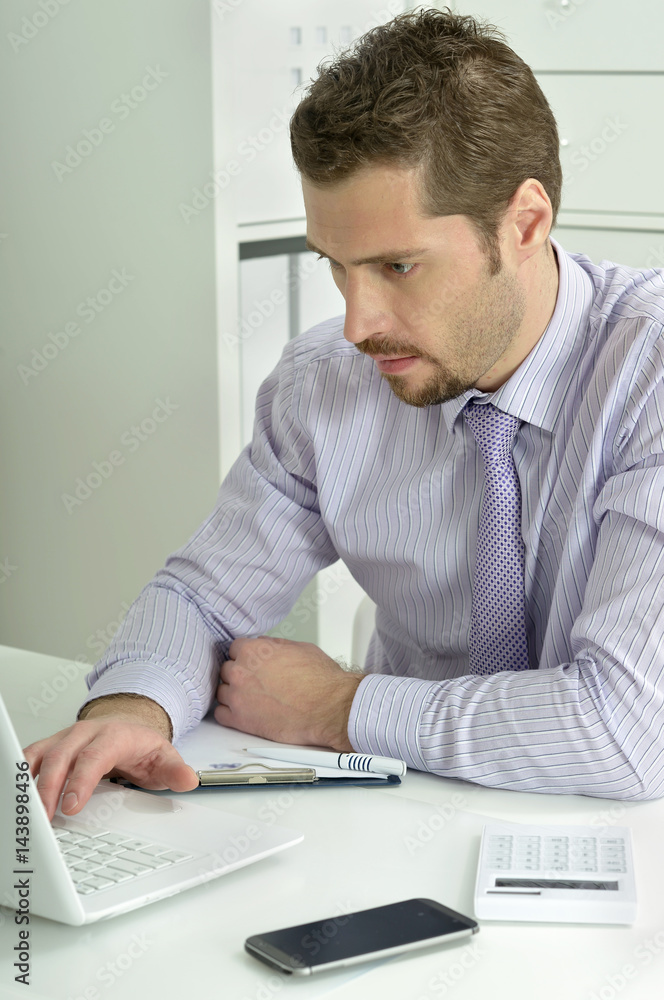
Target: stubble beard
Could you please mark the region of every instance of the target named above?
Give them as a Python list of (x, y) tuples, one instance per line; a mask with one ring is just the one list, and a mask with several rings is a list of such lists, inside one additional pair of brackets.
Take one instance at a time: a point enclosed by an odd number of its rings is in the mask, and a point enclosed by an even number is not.
[(432, 359), (428, 359), (435, 367), (434, 373), (422, 387), (409, 389), (407, 377), (381, 373), (395, 395), (402, 401), (412, 406), (422, 408), (443, 403), (460, 396), (473, 387), (475, 381), (467, 381), (449, 371), (439, 362)]
[[(371, 356), (392, 355), (419, 357), (433, 369), (431, 376), (419, 387), (411, 387), (407, 376), (380, 373), (396, 397), (409, 405), (420, 408), (437, 405), (459, 397), (476, 386), (477, 381), (498, 361), (514, 338), (522, 322), (526, 309), (525, 295), (515, 279), (503, 269), (489, 273), (475, 297), (472, 309), (455, 323), (449, 332), (449, 339), (457, 344), (470, 344), (470, 350), (460, 362), (459, 370), (453, 371), (437, 358), (405, 343), (381, 341), (377, 343), (368, 340), (356, 345), (358, 350)], [(481, 336), (477, 336), (478, 329), (482, 331)]]

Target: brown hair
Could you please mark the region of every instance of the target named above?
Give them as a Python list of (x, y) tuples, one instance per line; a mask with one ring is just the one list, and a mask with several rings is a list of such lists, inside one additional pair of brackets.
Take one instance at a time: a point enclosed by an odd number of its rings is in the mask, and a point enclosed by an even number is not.
[(529, 177), (539, 180), (551, 200), (554, 226), (560, 202), (562, 181), (557, 124), (548, 103), (528, 65), (501, 39), (505, 37), (493, 26), (446, 10), (406, 12), (364, 34), (348, 49), (318, 66), (318, 76), (308, 87), (290, 122), (291, 151), (297, 168), (311, 183), (335, 183), (363, 166), (382, 162), (409, 168), (422, 166), (422, 210), (427, 217), (461, 213), (469, 218), (492, 265), (492, 274), (500, 270), (499, 227), (514, 191)]

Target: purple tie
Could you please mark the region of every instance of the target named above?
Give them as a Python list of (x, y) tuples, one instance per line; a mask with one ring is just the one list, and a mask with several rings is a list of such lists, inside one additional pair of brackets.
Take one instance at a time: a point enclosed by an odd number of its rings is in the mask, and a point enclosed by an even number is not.
[(488, 675), (500, 671), (529, 669), (525, 618), (524, 581), (524, 547), (521, 532), (521, 499), (519, 483), (512, 455), (512, 445), (521, 421), (489, 404), (478, 404), (471, 400), (464, 409), (464, 416), (473, 433), (484, 460), (485, 485), (480, 516), (470, 629), (470, 673)]

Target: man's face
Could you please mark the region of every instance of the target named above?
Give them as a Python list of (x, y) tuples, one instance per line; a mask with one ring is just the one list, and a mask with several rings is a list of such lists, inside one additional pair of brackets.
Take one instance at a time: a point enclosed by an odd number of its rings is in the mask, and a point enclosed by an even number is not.
[(344, 336), (364, 354), (370, 355), (395, 394), (406, 403), (419, 407), (442, 403), (475, 386), (488, 391), (499, 386), (521, 362), (515, 340), (526, 311), (526, 296), (514, 270), (505, 263), (494, 276), (467, 216), (458, 215), (427, 218), (419, 211), (417, 170), (387, 166), (366, 167), (341, 183), (317, 187), (302, 178), (309, 246), (329, 258), (333, 277), (346, 302)]

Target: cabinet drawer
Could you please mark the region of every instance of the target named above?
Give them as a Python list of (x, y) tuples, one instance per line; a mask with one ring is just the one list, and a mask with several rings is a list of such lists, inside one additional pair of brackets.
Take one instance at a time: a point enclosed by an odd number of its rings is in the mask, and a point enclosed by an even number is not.
[(571, 73), (562, 75), (538, 74), (538, 81), (548, 99), (558, 123), (561, 146), (561, 160), (564, 176), (562, 208), (573, 210), (664, 214), (664, 187), (662, 183), (661, 165), (664, 154), (664, 131), (659, 123), (664, 97), (664, 75), (647, 75), (623, 76), (606, 74), (588, 75)]
[(587, 228), (571, 226), (563, 223), (555, 228), (551, 234), (569, 253), (585, 253), (594, 263), (599, 263), (603, 258), (635, 268), (664, 268), (664, 231), (639, 231), (603, 228)]
[(664, 71), (662, 36), (664, 28), (664, 5), (661, 0), (633, 0), (628, 4), (623, 0), (473, 0), (472, 4), (460, 3), (454, 5), (457, 12), (488, 20), (505, 34), (510, 45), (534, 70)]
[(305, 217), (299, 177), (292, 161), (289, 138), (288, 121), (311, 79), (316, 79), (318, 65), (378, 23), (387, 22), (404, 9), (404, 0), (389, 0), (378, 9), (374, 0), (290, 0), (287, 4), (266, 0), (245, 0), (224, 17), (224, 56), (232, 67), (232, 157), (235, 161), (232, 189), (237, 223), (246, 224)]

